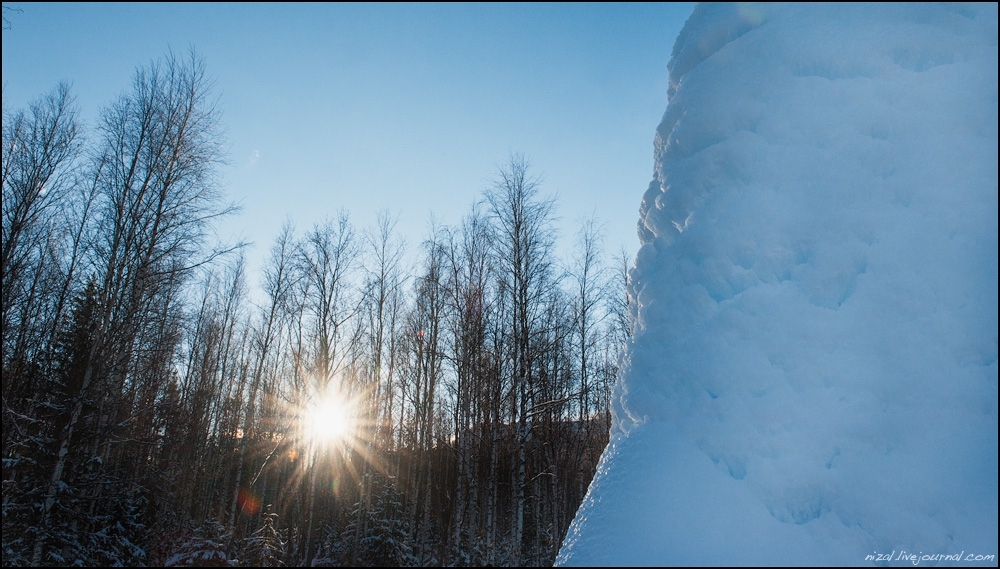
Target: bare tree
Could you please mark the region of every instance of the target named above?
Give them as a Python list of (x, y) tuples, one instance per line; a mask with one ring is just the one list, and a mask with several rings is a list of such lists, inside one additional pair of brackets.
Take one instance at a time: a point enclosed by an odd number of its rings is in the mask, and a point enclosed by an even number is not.
[(328, 220), (313, 227), (304, 237), (299, 247), (298, 259), (303, 298), (311, 314), (313, 345), (311, 373), (323, 389), (344, 366), (348, 354), (345, 342), (349, 341), (347, 323), (357, 312), (360, 306), (359, 299), (353, 296), (351, 287), (359, 259), (360, 249), (353, 227), (346, 212), (340, 212), (336, 221)]
[(543, 300), (549, 287), (554, 284), (553, 256), (554, 234), (553, 225), (554, 199), (540, 197), (539, 180), (531, 174), (527, 160), (523, 156), (514, 155), (499, 169), (495, 181), (485, 194), (496, 232), (494, 243), (497, 262), (497, 274), (502, 289), (510, 298), (510, 309), (507, 321), (511, 336), (509, 357), (511, 362), (511, 417), (517, 425), (517, 458), (516, 475), (513, 481), (515, 513), (511, 536), (514, 552), (513, 565), (520, 565), (523, 560), (524, 512), (526, 501), (528, 456), (527, 451), (531, 433), (531, 411), (534, 400), (537, 356), (534, 350), (534, 339), (544, 327)]
[[(209, 221), (233, 210), (223, 204), (215, 180), (215, 167), (221, 160), (218, 114), (208, 95), (209, 86), (203, 62), (192, 52), (186, 60), (170, 54), (165, 61), (140, 68), (134, 77), (132, 90), (105, 110), (99, 128), (101, 149), (94, 166), (100, 195), (95, 260), (98, 277), (98, 313), (85, 365), (80, 368), (79, 388), (68, 417), (58, 437), (56, 458), (41, 507), (42, 529), (35, 543), (32, 563), (41, 562), (50, 518), (64, 475), (77, 424), (95, 381), (101, 383), (102, 397), (116, 398), (123, 390), (143, 328), (153, 323), (157, 299), (169, 299), (164, 290), (178, 287), (192, 268), (206, 260), (200, 255)], [(89, 448), (109, 448), (96, 444)]]
[(601, 263), (601, 252), (600, 248), (601, 230), (592, 216), (584, 222), (577, 239), (577, 257), (572, 271), (573, 291), (573, 314), (574, 334), (578, 364), (578, 421), (583, 422), (590, 410), (591, 367), (597, 341), (597, 330), (604, 317), (601, 311), (606, 283), (605, 271)]
[[(80, 151), (80, 132), (75, 104), (67, 84), (61, 84), (50, 93), (31, 103), (27, 112), (19, 111), (3, 117), (2, 198), (2, 236), (0, 240), (0, 279), (2, 283), (2, 316), (4, 360), (21, 351), (11, 344), (17, 336), (10, 332), (19, 327), (12, 320), (15, 307), (25, 307), (31, 286), (32, 275), (25, 275), (30, 266), (38, 260), (33, 256), (46, 250), (39, 247), (55, 228), (52, 221), (75, 182), (74, 166)], [(9, 382), (5, 382), (4, 392), (7, 393)]]
[(8, 14), (13, 13), (19, 13), (23, 11), (19, 8), (15, 8), (4, 4), (2, 6), (2, 29), (5, 30), (11, 29), (11, 23), (8, 18)]
[[(307, 343), (312, 345), (308, 355), (309, 365), (304, 376), (305, 383), (294, 397), (300, 406), (319, 394), (325, 394), (333, 382), (333, 389), (346, 394), (354, 390), (353, 378), (344, 373), (350, 363), (348, 359), (358, 340), (350, 323), (362, 306), (354, 288), (361, 248), (346, 212), (341, 212), (335, 222), (328, 220), (315, 226), (304, 237), (298, 248), (298, 265), (301, 300), (309, 316)], [(309, 473), (308, 521), (303, 561), (310, 562), (314, 552), (313, 541), (317, 476), (319, 469), (314, 466)]]
[(362, 320), (359, 324), (363, 327), (365, 370), (359, 379), (361, 392), (367, 394), (359, 403), (362, 408), (356, 410), (356, 418), (365, 431), (359, 439), (361, 458), (359, 489), (359, 505), (356, 509), (352, 562), (357, 565), (361, 560), (363, 541), (369, 530), (369, 515), (372, 509), (373, 465), (380, 460), (379, 453), (390, 448), (392, 441), (392, 412), (396, 371), (396, 341), (401, 320), (403, 275), (401, 266), (405, 244), (394, 233), (396, 221), (385, 209), (378, 214), (375, 228), (366, 231), (364, 237), (366, 253), (364, 274)]
[(269, 360), (274, 358), (274, 346), (280, 342), (281, 321), (288, 311), (289, 294), (296, 281), (293, 267), (294, 241), (292, 226), (287, 222), (282, 228), (271, 249), (270, 258), (264, 270), (264, 290), (267, 300), (265, 305), (260, 307), (258, 319), (252, 331), (251, 349), (254, 359), (241, 436), (238, 450), (237, 467), (229, 518), (231, 527), (235, 525), (237, 510), (242, 492), (246, 491), (243, 482), (243, 475), (247, 457), (247, 444), (259, 439), (255, 430), (259, 407), (258, 395), (265, 380), (265, 372)]
[(448, 307), (449, 359), (454, 370), (453, 401), (453, 430), (455, 434), (456, 484), (450, 543), (451, 552), (458, 557), (463, 550), (463, 540), (477, 536), (481, 522), (478, 504), (481, 493), (477, 467), (482, 440), (486, 440), (485, 427), (491, 400), (487, 387), (490, 373), (487, 331), (490, 321), (494, 316), (490, 304), (489, 289), (492, 276), (489, 221), (477, 203), (463, 220), (459, 232), (450, 232), (447, 242), (448, 251), (446, 288)]
[(373, 394), (372, 400), (385, 407), (375, 410), (370, 420), (373, 425), (371, 440), (384, 442), (391, 439), (391, 433), (387, 434), (381, 431), (391, 426), (390, 404), (389, 399), (395, 371), (395, 355), (392, 342), (398, 336), (396, 328), (399, 326), (403, 284), (405, 280), (402, 264), (405, 248), (404, 242), (395, 236), (396, 219), (392, 218), (388, 212), (383, 210), (378, 215), (375, 228), (366, 232), (367, 264), (365, 271), (365, 322), (367, 330), (367, 342), (370, 361), (368, 374), (371, 384), (367, 390)]
[(421, 563), (428, 563), (434, 556), (430, 549), (431, 523), (437, 516), (431, 511), (432, 499), (441, 482), (434, 477), (433, 449), (440, 433), (439, 410), (440, 388), (444, 362), (442, 344), (445, 305), (444, 288), (445, 253), (441, 243), (442, 232), (432, 225), (428, 239), (423, 242), (423, 257), (414, 282), (414, 300), (402, 330), (402, 343), (406, 353), (404, 379), (400, 395), (403, 400), (400, 434), (403, 442), (401, 450), (409, 455), (404, 477), (410, 502), (409, 516), (414, 528), (416, 556)]

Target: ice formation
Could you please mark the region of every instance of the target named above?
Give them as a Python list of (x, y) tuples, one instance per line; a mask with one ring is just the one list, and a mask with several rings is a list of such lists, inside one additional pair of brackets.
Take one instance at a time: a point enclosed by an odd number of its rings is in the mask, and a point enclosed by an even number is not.
[(640, 206), (640, 248), (631, 277), (634, 335), (614, 397), (612, 439), (556, 562), (567, 565), (750, 564), (997, 564), (997, 281), (998, 253), (997, 4), (923, 4), (697, 5), (677, 40), (671, 58), (669, 104), (655, 137), (655, 174)]

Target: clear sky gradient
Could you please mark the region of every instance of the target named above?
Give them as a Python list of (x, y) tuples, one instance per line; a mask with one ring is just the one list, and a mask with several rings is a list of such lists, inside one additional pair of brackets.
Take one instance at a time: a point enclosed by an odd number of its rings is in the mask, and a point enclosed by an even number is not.
[(7, 3), (22, 12), (6, 14), (12, 27), (3, 31), (3, 99), (7, 110), (21, 108), (62, 80), (70, 81), (88, 128), (96, 123), (101, 108), (129, 87), (133, 71), (172, 50), (182, 53), (192, 46), (204, 59), (220, 106), (229, 149), (228, 162), (220, 171), (225, 192), (244, 209), (220, 228), (224, 237), (242, 236), (256, 245), (249, 252), (252, 271), (287, 218), (301, 231), (344, 208), (358, 228), (371, 224), (381, 208), (399, 216), (398, 229), (412, 247), (426, 236), (431, 212), (439, 224), (457, 224), (510, 152), (523, 153), (543, 180), (542, 193), (557, 196), (562, 251), (566, 253), (580, 220), (594, 213), (606, 226), (608, 254), (624, 247), (632, 254), (639, 247), (635, 228), (639, 203), (652, 174), (653, 135), (666, 106), (667, 66), (674, 41), (693, 4), (418, 5), (232, 4), (51, 4)]

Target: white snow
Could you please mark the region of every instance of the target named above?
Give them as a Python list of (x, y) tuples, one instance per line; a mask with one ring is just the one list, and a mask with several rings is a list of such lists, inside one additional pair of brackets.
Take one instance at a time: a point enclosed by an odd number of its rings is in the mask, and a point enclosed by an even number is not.
[(945, 565), (997, 565), (997, 282), (998, 232), (997, 169), (997, 4), (698, 5), (678, 38), (671, 59), (669, 105), (655, 137), (655, 174), (640, 207), (640, 248), (630, 280), (635, 333), (614, 398), (612, 440), (556, 562), (565, 565), (754, 564), (929, 565), (943, 562), (926, 556), (962, 554)]

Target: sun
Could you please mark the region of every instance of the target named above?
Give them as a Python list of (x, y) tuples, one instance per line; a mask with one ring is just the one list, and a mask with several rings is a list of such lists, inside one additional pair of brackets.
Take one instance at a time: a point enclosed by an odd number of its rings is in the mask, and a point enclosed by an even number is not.
[(354, 421), (351, 407), (344, 398), (334, 394), (328, 394), (324, 396), (319, 396), (307, 407), (303, 416), (303, 426), (306, 437), (311, 443), (319, 445), (331, 445), (345, 440), (349, 437)]

